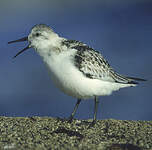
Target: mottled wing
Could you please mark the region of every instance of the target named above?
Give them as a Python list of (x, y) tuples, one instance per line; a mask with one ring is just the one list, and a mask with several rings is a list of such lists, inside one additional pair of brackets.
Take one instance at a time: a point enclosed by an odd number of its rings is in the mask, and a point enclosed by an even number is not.
[(77, 51), (77, 52), (74, 59), (75, 59), (75, 65), (85, 76), (89, 78), (102, 80), (105, 81), (121, 83), (128, 84), (136, 84), (132, 78), (128, 78), (118, 74), (118, 73), (115, 72), (109, 64), (103, 57), (99, 52), (91, 48), (85, 44), (81, 42), (73, 40), (67, 40), (62, 44), (64, 44), (69, 48), (78, 50)]
[(75, 64), (84, 75), (90, 78), (94, 79), (98, 79), (108, 81), (114, 81), (114, 80), (110, 75), (110, 71), (111, 73), (112, 69), (108, 63), (98, 51), (96, 51), (89, 47), (85, 45), (81, 46), (78, 46), (72, 47), (78, 50), (75, 56)]

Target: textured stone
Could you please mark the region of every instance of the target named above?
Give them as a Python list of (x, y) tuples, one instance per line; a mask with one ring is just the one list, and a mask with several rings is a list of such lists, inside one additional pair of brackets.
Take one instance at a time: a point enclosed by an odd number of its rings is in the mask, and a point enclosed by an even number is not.
[(69, 124), (66, 120), (57, 118), (41, 117), (0, 117), (0, 149), (9, 150), (20, 150), (18, 149), (27, 150), (45, 150), (60, 149), (85, 150), (83, 149), (98, 150), (148, 150), (152, 149), (152, 121), (126, 121), (110, 119), (108, 120), (98, 120), (94, 127), (89, 127), (89, 123), (91, 120), (86, 121), (76, 120)]

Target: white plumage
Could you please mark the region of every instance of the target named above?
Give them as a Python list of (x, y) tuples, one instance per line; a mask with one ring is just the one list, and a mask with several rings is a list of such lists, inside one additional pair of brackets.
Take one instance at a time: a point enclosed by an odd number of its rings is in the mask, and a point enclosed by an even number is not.
[[(42, 58), (48, 69), (53, 82), (54, 82), (57, 87), (65, 93), (71, 96), (82, 99), (90, 98), (96, 96), (110, 95), (113, 91), (119, 90), (121, 88), (131, 86), (135, 86), (135, 84), (118, 83), (113, 80), (108, 76), (109, 68), (103, 72), (103, 74), (107, 73), (107, 75), (106, 76), (101, 78), (101, 79), (92, 78), (85, 76), (82, 71), (80, 71), (78, 67), (75, 64), (75, 56), (77, 55), (77, 51), (81, 51), (75, 48), (76, 47), (85, 46), (87, 49), (86, 45), (80, 42), (74, 41), (69, 41), (65, 39), (60, 37), (49, 28), (44, 27), (46, 26), (41, 25), (41, 27), (39, 26), (35, 26), (32, 30), (31, 34), (29, 36), (29, 41), (31, 41), (31, 46), (35, 48), (38, 53)], [(41, 37), (34, 38), (35, 33), (39, 31), (40, 33), (41, 31)], [(101, 70), (103, 66), (98, 66), (97, 70)], [(92, 60), (88, 61), (87, 65), (85, 66), (90, 65), (88, 64), (92, 62)], [(48, 38), (43, 38), (43, 36), (45, 36)], [(91, 52), (96, 53), (95, 51), (91, 51)], [(101, 56), (98, 53), (99, 57)], [(93, 67), (92, 70), (94, 69)]]
[(98, 102), (97, 97), (99, 96), (110, 95), (114, 91), (118, 90), (121, 88), (132, 86), (136, 86), (137, 82), (134, 80), (144, 80), (137, 78), (127, 77), (117, 74), (113, 69), (103, 57), (99, 52), (91, 48), (85, 44), (81, 42), (73, 40), (68, 40), (64, 38), (60, 37), (49, 27), (43, 24), (41, 24), (33, 27), (29, 36), (19, 40), (8, 42), (10, 43), (24, 41), (29, 40), (29, 45), (24, 49), (15, 55), (15, 57), (27, 49), (33, 47), (36, 51), (42, 58), (55, 85), (62, 91), (68, 95), (72, 96), (78, 99), (77, 103), (70, 118), (71, 121), (79, 104), (82, 99), (86, 99), (90, 98), (95, 97), (95, 104), (94, 123), (96, 119), (97, 106)]
[(124, 84), (106, 81), (104, 81), (97, 79), (92, 79), (87, 77), (80, 71), (75, 67), (74, 62), (74, 56), (76, 52), (76, 50), (72, 49), (73, 50), (63, 52), (60, 54), (53, 54), (50, 56), (45, 56), (43, 59), (48, 69), (53, 82), (54, 82), (57, 87), (67, 94), (74, 97), (82, 99), (90, 98), (96, 96), (109, 95), (113, 92), (112, 91), (118, 90), (120, 88), (129, 86), (133, 86), (135, 84)]

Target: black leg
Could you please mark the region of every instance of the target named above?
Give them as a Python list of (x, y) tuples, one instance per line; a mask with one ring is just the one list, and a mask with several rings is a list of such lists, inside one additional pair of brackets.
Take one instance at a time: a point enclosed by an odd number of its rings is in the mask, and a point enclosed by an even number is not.
[(81, 99), (78, 99), (73, 111), (71, 115), (68, 120), (68, 122), (72, 122), (74, 116), (81, 101)]
[(94, 110), (94, 115), (92, 123), (91, 122), (90, 127), (94, 126), (96, 122), (96, 119), (98, 107), (99, 101), (97, 96), (95, 96), (94, 103), (95, 101)]

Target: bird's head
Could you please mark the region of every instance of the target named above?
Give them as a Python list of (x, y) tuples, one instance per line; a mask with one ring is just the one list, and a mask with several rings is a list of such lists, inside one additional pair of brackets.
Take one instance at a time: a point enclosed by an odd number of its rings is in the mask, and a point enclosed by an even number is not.
[(52, 29), (48, 26), (44, 24), (37, 24), (39, 25), (35, 25), (32, 29), (29, 35), (26, 37), (13, 41), (8, 42), (8, 44), (15, 43), (15, 42), (19, 42), (28, 41), (28, 43), (29, 43), (27, 47), (26, 47), (22, 50), (17, 53), (14, 57), (14, 58), (16, 57), (23, 52), (29, 49), (29, 48), (33, 48), (37, 51), (45, 50), (45, 49), (49, 47), (49, 45), (55, 43), (55, 39), (59, 36), (55, 33), (54, 33)]

